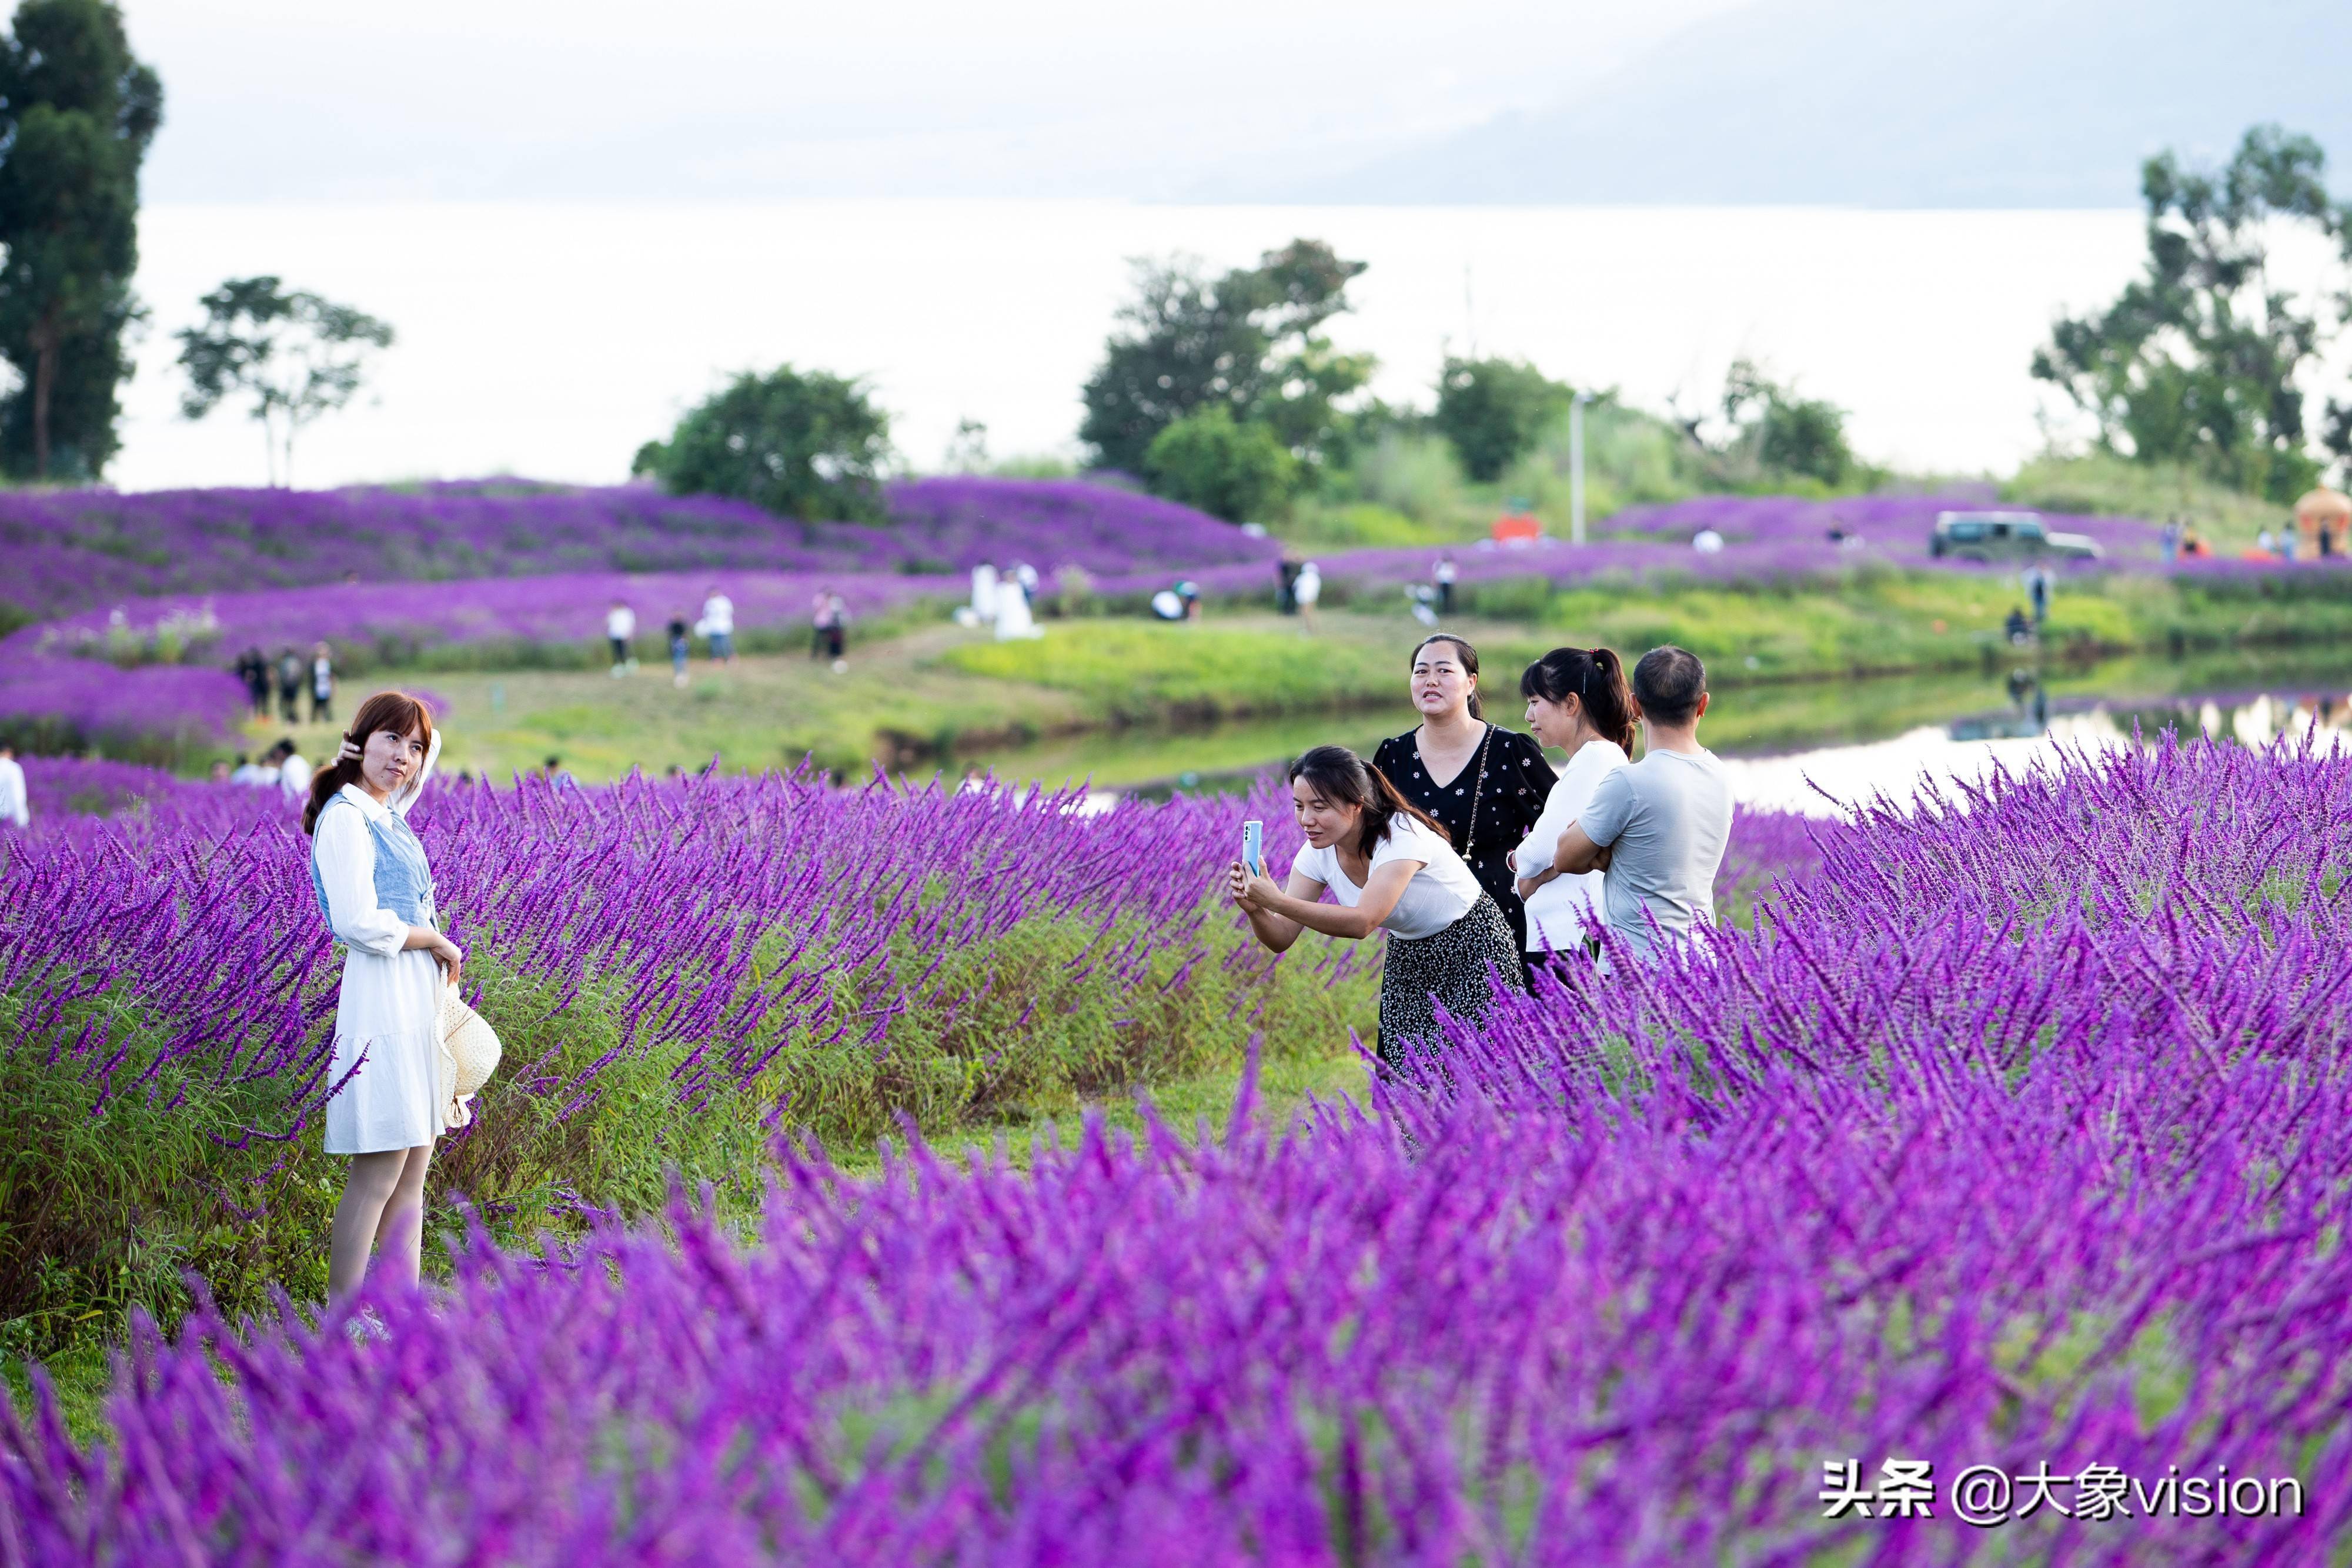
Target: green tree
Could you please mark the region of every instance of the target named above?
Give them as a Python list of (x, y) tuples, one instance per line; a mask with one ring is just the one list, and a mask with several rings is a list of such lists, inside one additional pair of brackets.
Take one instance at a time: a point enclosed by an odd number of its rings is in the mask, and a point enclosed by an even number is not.
[(226, 399), (241, 392), (250, 397), (250, 416), (263, 426), (269, 482), (277, 484), (281, 451), (286, 483), (291, 484), (293, 444), (300, 430), (318, 417), (346, 406), (363, 383), (367, 361), (372, 351), (390, 347), (395, 338), (391, 326), (357, 309), (305, 291), (287, 292), (276, 276), (228, 280), (199, 301), (206, 312), (204, 325), (177, 332), (182, 350), (177, 361), (190, 382), (182, 398), (182, 413), (190, 420), (201, 419)]
[(1141, 473), (1155, 437), (1186, 415), (1213, 405), (1222, 406), (1238, 421), (1264, 423), (1299, 461), (1320, 462), (1339, 432), (1343, 416), (1336, 405), (1368, 382), (1374, 362), (1370, 356), (1340, 354), (1320, 330), (1331, 318), (1349, 308), (1344, 289), (1367, 264), (1340, 259), (1328, 244), (1301, 239), (1263, 255), (1257, 267), (1232, 269), (1213, 281), (1192, 261), (1136, 262), (1137, 298), (1118, 312), (1123, 329), (1107, 341), (1105, 360), (1082, 390), (1086, 412), (1079, 434), (1100, 465)]
[(1530, 362), (1499, 358), (1470, 360), (1447, 357), (1437, 385), (1437, 403), (1433, 423), (1453, 446), (1469, 477), (1481, 482), (1495, 482), (1517, 458), (1533, 448), (1548, 425), (1566, 408), (1573, 394), (1570, 388), (1544, 377)]
[(887, 414), (871, 405), (862, 382), (784, 365), (764, 378), (747, 371), (683, 417), (667, 443), (647, 443), (637, 454), (632, 471), (654, 476), (674, 494), (709, 494), (746, 499), (781, 516), (876, 522), (887, 518), (879, 484), (891, 457)]
[(2235, 487), (2277, 500), (2290, 499), (2315, 477), (2298, 375), (2316, 355), (2326, 329), (2318, 303), (2274, 286), (2267, 267), (2269, 240), (2283, 224), (2308, 225), (2333, 237), (2352, 256), (2352, 210), (2333, 203), (2324, 182), (2326, 154), (2313, 140), (2265, 125), (2249, 131), (2228, 165), (2218, 172), (2187, 172), (2170, 152), (2149, 160), (2141, 170), (2148, 258), (2144, 274), (2102, 313), (2056, 321), (2049, 342), (2034, 353), (2031, 373), (2059, 387), (2096, 423), (2100, 446), (2143, 461), (2189, 464)]
[(1301, 465), (1268, 424), (1236, 421), (1229, 408), (1216, 402), (1187, 415), (1161, 430), (1148, 448), (1142, 466), (1154, 492), (1233, 522), (1262, 520), (1284, 506), (1297, 489)]
[(1753, 361), (1742, 357), (1728, 366), (1718, 414), (1688, 415), (1674, 405), (1673, 423), (1682, 431), (1711, 486), (1738, 490), (1801, 476), (1834, 486), (1869, 475), (1853, 455), (1845, 430), (1846, 412), (1827, 401), (1804, 399)]
[(37, 477), (95, 478), (117, 451), (118, 387), (131, 371), (121, 340), (126, 328), (143, 314), (129, 286), (135, 268), (139, 166), (161, 119), (162, 90), (155, 72), (131, 57), (120, 12), (109, 0), (24, 0), (0, 48), (0, 352), (18, 373), (19, 382), (0, 402), (0, 470)]

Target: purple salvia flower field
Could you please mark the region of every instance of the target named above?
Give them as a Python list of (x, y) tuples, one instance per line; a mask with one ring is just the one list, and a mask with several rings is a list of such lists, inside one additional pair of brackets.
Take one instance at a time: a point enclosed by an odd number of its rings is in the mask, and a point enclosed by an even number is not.
[(198, 595), (359, 580), (368, 582), (625, 572), (706, 573), (714, 570), (814, 573), (963, 570), (986, 559), (1003, 566), (1017, 556), (1045, 570), (1066, 563), (1100, 572), (1270, 559), (1279, 548), (1176, 503), (1102, 484), (944, 476), (890, 486), (891, 524), (879, 528), (780, 518), (749, 504), (709, 497), (670, 497), (648, 486), (581, 487), (494, 480), (321, 491), (217, 489), (125, 494), (108, 491), (0, 492), (0, 558), (10, 569), (0, 599), (43, 619), (160, 594)]
[[(446, 1284), (373, 1297), (387, 1335), (354, 1340), (340, 1318), (198, 1308), (172, 1337), (141, 1330), (119, 1368), (104, 1437), (79, 1442), (53, 1411), (10, 1421), (0, 1471), (0, 1538), (22, 1563), (1291, 1563), (2315, 1562), (2352, 1521), (2352, 1263), (2341, 1243), (2352, 1148), (2352, 762), (2337, 755), (2166, 740), (1822, 830), (1744, 821), (1749, 877), (1776, 836), (1798, 865), (1740, 929), (1661, 966), (1554, 983), (1452, 1037), (1421, 1077), (1268, 1130), (1244, 1099), (1222, 1137), (1087, 1131), (1024, 1168), (911, 1145), (868, 1179), (784, 1142), (755, 1237), (682, 1195), (658, 1227), (610, 1218), (533, 1249), (471, 1239)], [(505, 899), (462, 869), (453, 905), (539, 984), (634, 975), (639, 948), (670, 942), (689, 975), (718, 977), (720, 1034), (793, 969), (741, 958), (714, 891), (813, 936), (812, 899), (857, 936), (933, 917), (904, 881), (836, 859), (804, 890), (761, 838), (811, 833), (811, 816), (920, 863), (1016, 925), (1048, 909), (1213, 946), (1234, 918), (1200, 894), (1244, 810), (1282, 822), (1270, 802), (1186, 801), (1081, 818), (1047, 797), (809, 793), (774, 779), (592, 791), (450, 792), (423, 825), (437, 863), (477, 868), (502, 848), (567, 856), (571, 878), (524, 878)], [(283, 824), (204, 823), (163, 800), (132, 817), (49, 829), (6, 872), (10, 942), (38, 941), (50, 989), (137, 957), (135, 919), (176, 919), (250, 979), (260, 940), (189, 895), (273, 897), (295, 863)], [(1940, 1490), (1927, 1517), (1823, 1516), (1824, 1464), (1853, 1458), (1867, 1490), (1886, 1460), (1925, 1459), (1947, 1488), (1964, 1468), (2295, 1479), (2300, 1508), (2188, 1518), (2126, 1495), (2126, 1519), (2033, 1516), (1972, 1529)], [(142, 868), (152, 914), (124, 899), (50, 933), (100, 865)], [(647, 1051), (684, 999), (641, 1005), (626, 1051)]]

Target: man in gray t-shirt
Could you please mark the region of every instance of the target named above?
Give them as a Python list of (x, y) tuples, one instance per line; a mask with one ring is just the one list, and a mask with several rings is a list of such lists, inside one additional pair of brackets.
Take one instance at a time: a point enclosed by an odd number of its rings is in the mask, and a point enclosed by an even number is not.
[(1685, 650), (1670, 646), (1653, 650), (1634, 667), (1633, 687), (1645, 732), (1643, 761), (1603, 777), (1580, 816), (1560, 837), (1554, 862), (1563, 873), (1604, 869), (1603, 912), (1612, 930), (1640, 956), (1652, 956), (1659, 934), (1679, 938), (1714, 921), (1712, 885), (1727, 846), (1732, 814), (1731, 789), (1721, 762), (1696, 742), (1696, 723), (1707, 706), (1703, 664)]

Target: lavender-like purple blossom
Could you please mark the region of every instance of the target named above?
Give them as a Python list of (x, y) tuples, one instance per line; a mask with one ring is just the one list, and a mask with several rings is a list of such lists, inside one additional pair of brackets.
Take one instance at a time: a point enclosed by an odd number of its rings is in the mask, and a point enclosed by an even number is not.
[[(1021, 1168), (913, 1147), (868, 1181), (787, 1146), (756, 1245), (681, 1198), (663, 1228), (601, 1228), (541, 1257), (467, 1245), (446, 1288), (374, 1296), (390, 1337), (361, 1341), (291, 1312), (244, 1331), (201, 1312), (173, 1343), (140, 1334), (89, 1447), (48, 1415), (0, 1435), (9, 1548), (26, 1563), (282, 1562), (288, 1549), (383, 1562), (1522, 1563), (2323, 1561), (2352, 1519), (2352, 1257), (2341, 1244), (2352, 1146), (2352, 763), (2305, 750), (2197, 744), (2095, 757), (1808, 840), (1821, 862), (1767, 903), (1759, 926), (1663, 965), (1541, 989), (1450, 1040), (1444, 1085), (1318, 1108), (1286, 1135), (1242, 1115), (1206, 1145), (1159, 1126), (1135, 1143), (1101, 1127)], [(1991, 1531), (1969, 1529), (1940, 1489), (1932, 1518), (1823, 1517), (1823, 1462), (1853, 1457), (1870, 1487), (1884, 1458), (1927, 1458), (1947, 1489), (1961, 1467), (2296, 1479), (2300, 1511), (2084, 1522), (2048, 1510)], [(542, 794), (454, 800), (427, 841), (531, 843), (539, 817), (640, 841), (675, 798), (638, 786), (570, 804)], [(1218, 857), (1244, 803), (1183, 802), (1085, 820), (985, 800), (1063, 855), (1172, 837)], [(866, 831), (947, 808), (860, 795), (848, 809)], [(525, 873), (513, 894), (570, 906), (551, 880)], [(983, 834), (975, 859), (1014, 852), (1015, 840)]]

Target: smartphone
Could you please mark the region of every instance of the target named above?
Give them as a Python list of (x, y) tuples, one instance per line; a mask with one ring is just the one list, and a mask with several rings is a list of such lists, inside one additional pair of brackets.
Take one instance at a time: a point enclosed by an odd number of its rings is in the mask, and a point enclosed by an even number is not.
[(1264, 875), (1262, 845), (1263, 825), (1261, 821), (1252, 820), (1244, 821), (1242, 832), (1242, 862), (1253, 876)]

